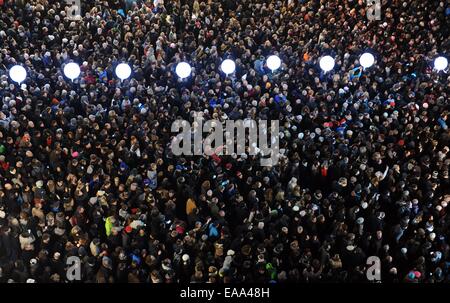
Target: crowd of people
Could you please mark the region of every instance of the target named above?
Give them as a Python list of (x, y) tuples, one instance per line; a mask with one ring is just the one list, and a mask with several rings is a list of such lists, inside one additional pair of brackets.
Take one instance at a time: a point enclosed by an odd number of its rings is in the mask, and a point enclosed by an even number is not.
[[(129, 282), (163, 283), (294, 282), (367, 282), (368, 257), (379, 257), (382, 282), (450, 282), (450, 218), (447, 211), (450, 198), (449, 73), (433, 71), (433, 59), (450, 51), (448, 1), (382, 0), (382, 20), (368, 21), (366, 0), (232, 0), (81, 1), (81, 18), (72, 20), (62, 0), (0, 0), (0, 282), (68, 283), (68, 257), (80, 257), (80, 282), (106, 283)], [(177, 119), (192, 121), (199, 111), (207, 119), (263, 119), (280, 121), (280, 161), (273, 167), (260, 166), (259, 155), (201, 156), (174, 156), (171, 151), (171, 123)], [(26, 81), (19, 86), (8, 77), (8, 69), (19, 63), (29, 72)], [(71, 81), (65, 77), (60, 67), (71, 60), (81, 65), (81, 78)], [(120, 82), (113, 71), (120, 61), (132, 66), (132, 78)], [(190, 78), (180, 80), (175, 73), (175, 65), (184, 60), (194, 68)], [(336, 58), (336, 67), (326, 74), (319, 69), (318, 59), (327, 54)], [(367, 50), (377, 57), (374, 67), (363, 70), (357, 59)], [(219, 70), (220, 63), (228, 57), (236, 61), (236, 73), (226, 76)], [(282, 68), (272, 73), (264, 62), (273, 53), (282, 59)]]

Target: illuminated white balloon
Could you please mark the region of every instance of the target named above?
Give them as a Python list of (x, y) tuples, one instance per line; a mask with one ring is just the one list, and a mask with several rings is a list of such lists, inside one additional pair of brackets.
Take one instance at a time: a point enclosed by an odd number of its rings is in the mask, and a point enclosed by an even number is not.
[(235, 71), (236, 66), (234, 61), (230, 59), (227, 59), (222, 62), (221, 67), (222, 70), (226, 75), (231, 74)]
[(181, 79), (189, 77), (191, 73), (192, 68), (191, 67), (187, 62), (181, 62), (177, 64), (175, 71), (176, 73)]
[(365, 53), (361, 55), (359, 60), (361, 65), (364, 68), (368, 68), (372, 66), (374, 64), (375, 60), (374, 56), (370, 53)]
[(268, 68), (272, 70), (272, 72), (280, 68), (281, 64), (281, 60), (278, 56), (274, 55), (272, 55), (267, 58), (267, 64)]
[(63, 71), (64, 71), (65, 76), (73, 81), (75, 79), (80, 76), (81, 71), (79, 65), (76, 63), (72, 62), (66, 64)]
[(444, 70), (448, 67), (448, 62), (447, 58), (440, 56), (434, 60), (434, 68), (439, 71)]
[(27, 75), (25, 68), (19, 65), (14, 65), (9, 71), (9, 75), (11, 79), (19, 84), (25, 80)]
[(122, 81), (130, 77), (132, 71), (129, 65), (125, 63), (121, 63), (117, 65), (115, 69), (115, 72), (118, 78), (122, 80)]
[(321, 69), (325, 72), (331, 71), (334, 68), (335, 64), (335, 59), (328, 55), (321, 58), (319, 64)]

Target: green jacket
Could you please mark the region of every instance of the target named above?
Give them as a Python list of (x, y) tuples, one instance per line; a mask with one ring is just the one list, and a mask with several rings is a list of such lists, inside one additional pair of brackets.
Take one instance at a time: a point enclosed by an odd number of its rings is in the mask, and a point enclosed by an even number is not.
[(111, 233), (113, 225), (111, 221), (111, 217), (108, 217), (105, 222), (105, 226), (106, 234), (108, 237)]

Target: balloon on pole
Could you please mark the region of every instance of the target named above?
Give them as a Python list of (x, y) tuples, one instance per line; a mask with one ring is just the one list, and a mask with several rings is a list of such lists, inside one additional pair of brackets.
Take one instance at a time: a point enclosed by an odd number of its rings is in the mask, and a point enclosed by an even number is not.
[(73, 81), (77, 78), (78, 78), (81, 72), (80, 68), (78, 64), (73, 62), (71, 62), (66, 64), (63, 71), (65, 76)]
[(131, 72), (131, 68), (128, 64), (124, 63), (121, 63), (117, 65), (115, 69), (116, 76), (123, 81), (124, 80), (130, 77), (132, 70)]
[(26, 79), (27, 73), (24, 67), (20, 65), (14, 65), (9, 71), (9, 75), (12, 80), (20, 85), (20, 83), (24, 81)]
[(434, 67), (437, 71), (441, 71), (446, 69), (448, 66), (448, 62), (447, 58), (446, 58), (442, 56), (438, 56), (434, 61)]
[(281, 64), (281, 60), (278, 56), (274, 55), (272, 55), (267, 58), (267, 65), (269, 69), (273, 72), (279, 68), (280, 68)]
[(192, 69), (189, 63), (185, 62), (181, 62), (177, 64), (175, 71), (179, 78), (183, 79), (189, 77), (191, 73)]
[(227, 75), (234, 73), (236, 66), (234, 61), (230, 59), (225, 59), (221, 64), (221, 68), (223, 72)]
[(367, 52), (363, 54), (360, 57), (359, 61), (361, 65), (364, 69), (371, 67), (374, 64), (375, 60), (374, 56), (370, 53), (367, 53)]
[(335, 59), (328, 55), (325, 56), (320, 59), (320, 60), (319, 64), (321, 69), (325, 72), (331, 71), (334, 68), (335, 64)]

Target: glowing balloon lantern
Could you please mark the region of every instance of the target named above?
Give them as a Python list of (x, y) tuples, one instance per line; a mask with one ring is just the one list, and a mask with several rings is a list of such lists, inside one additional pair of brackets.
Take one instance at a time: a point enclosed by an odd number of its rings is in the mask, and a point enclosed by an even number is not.
[(191, 73), (192, 69), (190, 65), (186, 62), (181, 62), (177, 64), (175, 71), (179, 78), (180, 77), (182, 79), (189, 77)]
[(364, 68), (368, 68), (372, 66), (374, 64), (375, 60), (374, 56), (370, 53), (365, 53), (361, 55), (359, 60), (361, 65)]
[(319, 64), (321, 69), (325, 72), (331, 71), (334, 68), (335, 64), (335, 59), (328, 55), (321, 58)]
[(122, 81), (130, 77), (132, 71), (129, 65), (125, 63), (121, 63), (117, 65), (115, 69), (115, 72), (118, 78), (122, 80)]
[(72, 62), (67, 64), (66, 64), (63, 71), (65, 76), (73, 81), (74, 81), (74, 79), (78, 78), (81, 72), (79, 65), (76, 63)]
[(446, 58), (442, 56), (438, 56), (434, 61), (434, 68), (438, 71), (445, 70), (448, 66), (448, 62), (447, 58)]
[(9, 75), (11, 79), (19, 84), (25, 80), (27, 75), (25, 68), (19, 65), (14, 65), (9, 71)]
[(231, 74), (235, 71), (236, 66), (234, 61), (230, 59), (227, 59), (222, 62), (221, 67), (222, 70), (226, 75)]
[(281, 64), (281, 60), (278, 56), (274, 55), (272, 55), (267, 58), (267, 65), (272, 72), (273, 72), (279, 68), (280, 68)]

